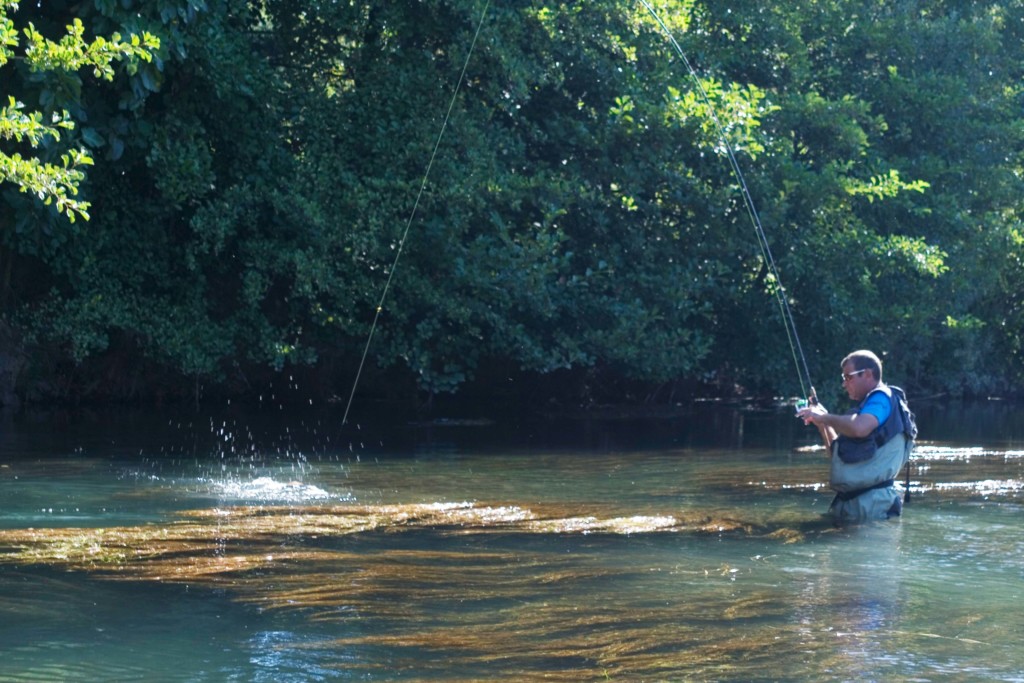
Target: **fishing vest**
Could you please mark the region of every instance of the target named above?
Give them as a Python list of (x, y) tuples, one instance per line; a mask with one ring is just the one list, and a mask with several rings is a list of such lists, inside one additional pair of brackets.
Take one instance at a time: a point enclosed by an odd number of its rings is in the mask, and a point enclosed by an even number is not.
[(888, 419), (865, 438), (838, 436), (832, 447), (830, 475), (830, 487), (840, 493), (856, 493), (878, 487), (890, 485), (908, 459), (913, 442), (914, 431), (913, 418), (904, 418), (905, 401), (901, 390), (880, 383), (862, 402), (854, 412), (859, 412), (873, 393), (881, 392), (889, 399), (891, 409)]

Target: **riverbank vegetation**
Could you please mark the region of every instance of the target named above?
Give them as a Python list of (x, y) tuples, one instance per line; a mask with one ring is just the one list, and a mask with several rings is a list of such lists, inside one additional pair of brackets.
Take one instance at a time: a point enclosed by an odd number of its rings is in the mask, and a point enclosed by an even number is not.
[[(794, 2), (732, 6), (698, 0), (653, 2), (703, 81), (707, 102), (643, 4), (602, 1), (557, 3), (468, 1), (310, 3), (287, 0), (97, 0), (0, 5), (7, 62), (0, 65), (4, 119), (26, 111), (75, 123), (39, 145), (0, 135), (0, 152), (52, 163), (81, 151), (95, 162), (73, 185), (89, 208), (86, 222), (4, 174), (0, 191), (0, 373), (6, 404), (21, 400), (139, 400), (257, 392), (269, 382), (300, 376), (305, 392), (347, 396), (365, 348), (369, 350), (359, 392), (386, 396), (462, 392), (605, 400), (616, 395), (656, 401), (737, 391), (793, 395), (801, 390), (769, 271), (707, 104), (714, 108), (750, 186), (819, 394), (836, 394), (839, 358), (862, 346), (884, 355), (888, 377), (918, 393), (1013, 395), (1024, 375), (1024, 239), (1019, 210), (1024, 183), (1024, 2)], [(112, 81), (91, 70), (31, 67), (25, 28), (56, 41), (79, 25), (86, 41), (118, 34), (153, 57), (113, 65)], [(448, 122), (421, 195), (419, 188), (444, 122)]]

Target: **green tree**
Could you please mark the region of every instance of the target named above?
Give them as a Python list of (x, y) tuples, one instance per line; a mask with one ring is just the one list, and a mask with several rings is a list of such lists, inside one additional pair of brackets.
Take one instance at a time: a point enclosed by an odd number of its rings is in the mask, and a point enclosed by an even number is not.
[(131, 367), (166, 378), (218, 381), (248, 363), (273, 361), (288, 352), (290, 330), (301, 327), (304, 318), (285, 302), (290, 292), (278, 279), (290, 278), (296, 254), (285, 246), (294, 234), (312, 234), (302, 202), (290, 184), (292, 156), (286, 149), (281, 75), (261, 55), (262, 27), (245, 2), (184, 1), (153, 3), (102, 3), (32, 8), (40, 22), (63, 23), (72, 9), (93, 30), (147, 26), (162, 38), (162, 49), (152, 66), (124, 80), (82, 91), (82, 106), (90, 115), (82, 137), (106, 158), (90, 175), (88, 188), (95, 210), (88, 235), (73, 235), (45, 259), (49, 287), (43, 290), (22, 279), (20, 294), (33, 302), (19, 311), (19, 318), (36, 339), (74, 360), (78, 373), (96, 372), (96, 365), (107, 366), (112, 381), (102, 392), (131, 392), (141, 379), (108, 368)]
[[(769, 272), (713, 120), (717, 113), (760, 214), (815, 377), (832, 377), (837, 359), (854, 345), (876, 348), (902, 382), (939, 391), (1007, 389), (1007, 365), (1021, 353), (1020, 243), (1022, 3), (873, 3), (839, 0), (734, 6), (687, 0), (656, 3), (694, 65), (709, 103), (645, 7), (621, 2), (491, 4), (471, 60), (465, 60), (484, 7), (477, 1), (316, 3), (289, 0), (104, 0), (25, 6), (19, 15), (53, 41), (78, 20), (89, 35), (156, 35), (161, 48), (109, 81), (17, 70), (12, 95), (34, 108), (44, 92), (59, 93), (57, 110), (40, 104), (41, 123), (64, 108), (79, 124), (60, 143), (101, 160), (79, 184), (93, 216), (87, 234), (54, 222), (57, 213), (10, 191), (3, 244), (21, 258), (11, 270), (9, 316), (54, 358), (67, 358), (77, 381), (127, 395), (148, 383), (222, 383), (239, 388), (291, 365), (309, 368), (326, 391), (347, 391), (386, 281), (392, 281), (369, 356), (370, 366), (433, 393), (456, 390), (494, 367), (514, 377), (556, 374), (584, 377), (597, 392), (621, 378), (651, 387), (680, 378), (773, 393), (799, 389)], [(413, 204), (464, 63), (468, 68), (414, 217)]]
[[(815, 376), (832, 377), (836, 360), (855, 346), (872, 347), (887, 357), (894, 378), (933, 391), (1005, 391), (1013, 386), (1005, 360), (995, 361), (994, 346), (1004, 327), (984, 301), (1002, 289), (995, 281), (1014, 273), (1004, 256), (1011, 245), (1020, 188), (1020, 3), (907, 3), (807, 2), (743, 11), (706, 4), (701, 19), (713, 40), (711, 70), (751, 79), (766, 90), (778, 111), (765, 122), (771, 153), (750, 173)], [(771, 328), (760, 285), (749, 290), (754, 298), (728, 296), (715, 308), (730, 313), (723, 327), (745, 340)], [(716, 368), (736, 360), (775, 387), (789, 353), (729, 343), (711, 361)]]

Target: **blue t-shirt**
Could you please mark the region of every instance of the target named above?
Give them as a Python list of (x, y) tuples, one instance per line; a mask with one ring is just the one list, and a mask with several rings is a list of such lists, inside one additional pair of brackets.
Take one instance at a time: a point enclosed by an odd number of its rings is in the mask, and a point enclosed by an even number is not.
[(883, 425), (889, 417), (891, 412), (891, 402), (888, 396), (882, 391), (874, 391), (868, 398), (859, 412), (862, 414), (867, 414), (875, 416), (878, 421), (879, 426)]

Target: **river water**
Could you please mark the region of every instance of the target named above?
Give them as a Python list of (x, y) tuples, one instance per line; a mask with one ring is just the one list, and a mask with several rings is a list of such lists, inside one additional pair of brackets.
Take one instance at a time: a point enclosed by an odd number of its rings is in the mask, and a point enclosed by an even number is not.
[(272, 409), (182, 413), (64, 413), (6, 416), (0, 436), (0, 681), (517, 681), (808, 680), (1023, 681), (1024, 665), (1022, 490), (1024, 486), (1024, 411), (1019, 405), (916, 405), (922, 435), (911, 470), (912, 499), (900, 521), (836, 530), (823, 516), (831, 500), (824, 452), (788, 409), (758, 411), (699, 405), (666, 419), (452, 420), (377, 419), (340, 426), (338, 411)]

